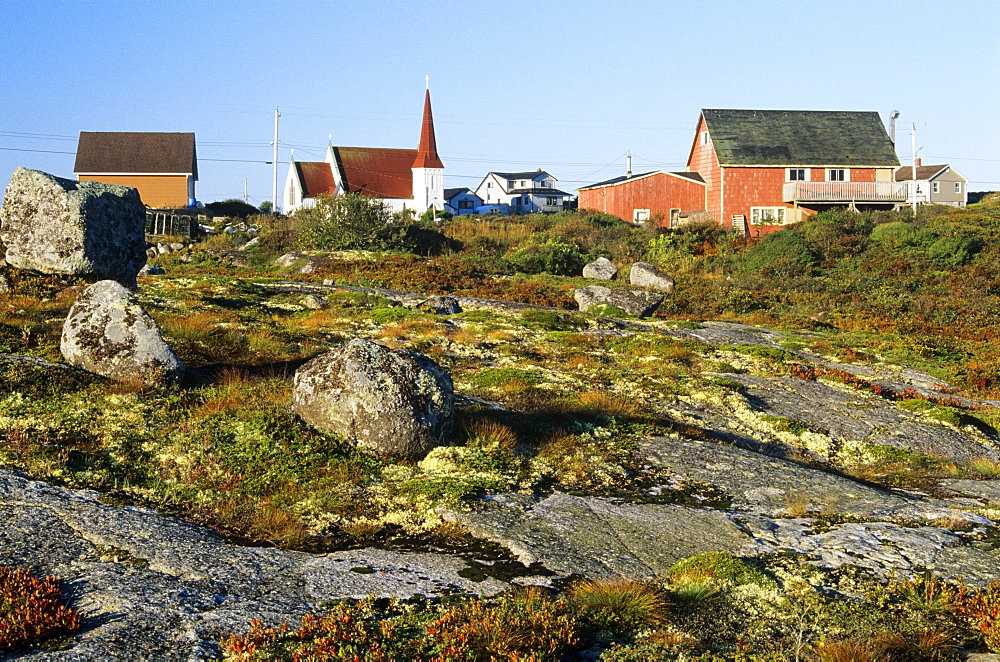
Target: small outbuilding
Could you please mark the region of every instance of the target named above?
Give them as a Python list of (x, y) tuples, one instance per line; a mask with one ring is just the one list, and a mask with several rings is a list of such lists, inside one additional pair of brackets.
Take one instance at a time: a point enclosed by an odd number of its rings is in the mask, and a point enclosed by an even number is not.
[(910, 166), (903, 166), (895, 171), (895, 182), (907, 182), (907, 202), (912, 204), (915, 196), (917, 204), (938, 204), (959, 207), (965, 207), (967, 203), (968, 187), (966, 178), (948, 165), (929, 165), (924, 167), (917, 158), (916, 167)]
[(130, 186), (138, 189), (141, 200), (146, 207), (159, 209), (195, 206), (195, 183), (198, 178), (195, 133), (121, 132), (81, 132), (73, 172), (78, 180)]
[(578, 195), (579, 208), (599, 211), (617, 216), (625, 220), (636, 222), (652, 221), (667, 227), (675, 226), (681, 221), (682, 215), (687, 216), (694, 212), (703, 211), (706, 207), (706, 182), (697, 172), (676, 172), (654, 171), (640, 174), (622, 176), (580, 188)]

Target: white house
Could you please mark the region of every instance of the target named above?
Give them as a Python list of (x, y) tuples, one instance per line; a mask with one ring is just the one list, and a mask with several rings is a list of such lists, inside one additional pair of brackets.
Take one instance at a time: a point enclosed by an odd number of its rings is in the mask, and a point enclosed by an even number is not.
[(912, 204), (915, 195), (917, 203), (938, 204), (959, 207), (965, 207), (967, 203), (968, 187), (967, 179), (948, 165), (938, 165), (922, 166), (918, 158), (916, 168), (916, 178), (913, 166), (903, 166), (895, 171), (895, 182), (909, 182), (907, 203)]
[(475, 191), (483, 203), (483, 209), (487, 211), (496, 211), (504, 215), (538, 213), (554, 213), (566, 209), (573, 194), (556, 189), (554, 183), (558, 180), (546, 172), (539, 169), (535, 171), (510, 173), (491, 172), (487, 174)]
[(483, 200), (467, 187), (449, 188), (444, 190), (444, 209), (455, 215), (472, 214), (483, 205)]
[(411, 209), (420, 214), (432, 207), (444, 209), (445, 201), (443, 183), (444, 166), (437, 152), (429, 90), (426, 90), (419, 147), (415, 150), (407, 149), (328, 146), (325, 160), (321, 162), (297, 162), (292, 158), (283, 190), (282, 200), (284, 213), (290, 213), (299, 208), (312, 206), (318, 194), (336, 195), (347, 193), (357, 193), (384, 202), (393, 211)]

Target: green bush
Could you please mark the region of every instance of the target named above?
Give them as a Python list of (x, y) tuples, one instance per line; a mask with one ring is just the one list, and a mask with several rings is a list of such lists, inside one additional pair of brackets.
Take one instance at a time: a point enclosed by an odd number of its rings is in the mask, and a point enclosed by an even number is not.
[(804, 237), (793, 231), (785, 229), (766, 236), (744, 255), (743, 270), (750, 272), (754, 272), (762, 276), (782, 279), (809, 275), (817, 261), (811, 247)]
[(587, 262), (587, 258), (576, 245), (551, 240), (541, 244), (532, 244), (508, 254), (506, 258), (519, 272), (530, 274), (548, 273), (553, 275), (578, 276)]
[(333, 196), (317, 196), (315, 206), (310, 208), (301, 208), (294, 213), (301, 226), (298, 236), (299, 246), (304, 249), (329, 250), (347, 250), (351, 249), (374, 250), (403, 249), (412, 224), (394, 220), (388, 206), (377, 200), (356, 194)]
[(673, 579), (688, 577), (710, 577), (718, 583), (739, 586), (749, 584), (754, 584), (767, 588), (774, 588), (777, 584), (761, 571), (746, 561), (723, 552), (705, 552), (680, 561), (668, 570), (667, 577)]

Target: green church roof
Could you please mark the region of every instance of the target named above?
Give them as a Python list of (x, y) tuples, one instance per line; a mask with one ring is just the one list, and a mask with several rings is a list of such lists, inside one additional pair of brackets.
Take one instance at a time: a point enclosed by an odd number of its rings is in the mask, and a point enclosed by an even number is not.
[(719, 162), (723, 165), (792, 165), (813, 166), (828, 165), (897, 167), (899, 162), (892, 144), (876, 111), (813, 111), (704, 109), (703, 113)]

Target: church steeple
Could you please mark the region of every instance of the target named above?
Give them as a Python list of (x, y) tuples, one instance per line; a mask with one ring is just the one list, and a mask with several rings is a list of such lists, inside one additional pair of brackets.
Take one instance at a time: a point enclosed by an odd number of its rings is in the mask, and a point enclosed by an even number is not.
[(429, 88), (425, 92), (425, 99), (421, 132), (417, 156), (411, 168), (438, 168), (443, 169), (444, 165), (437, 152)]

